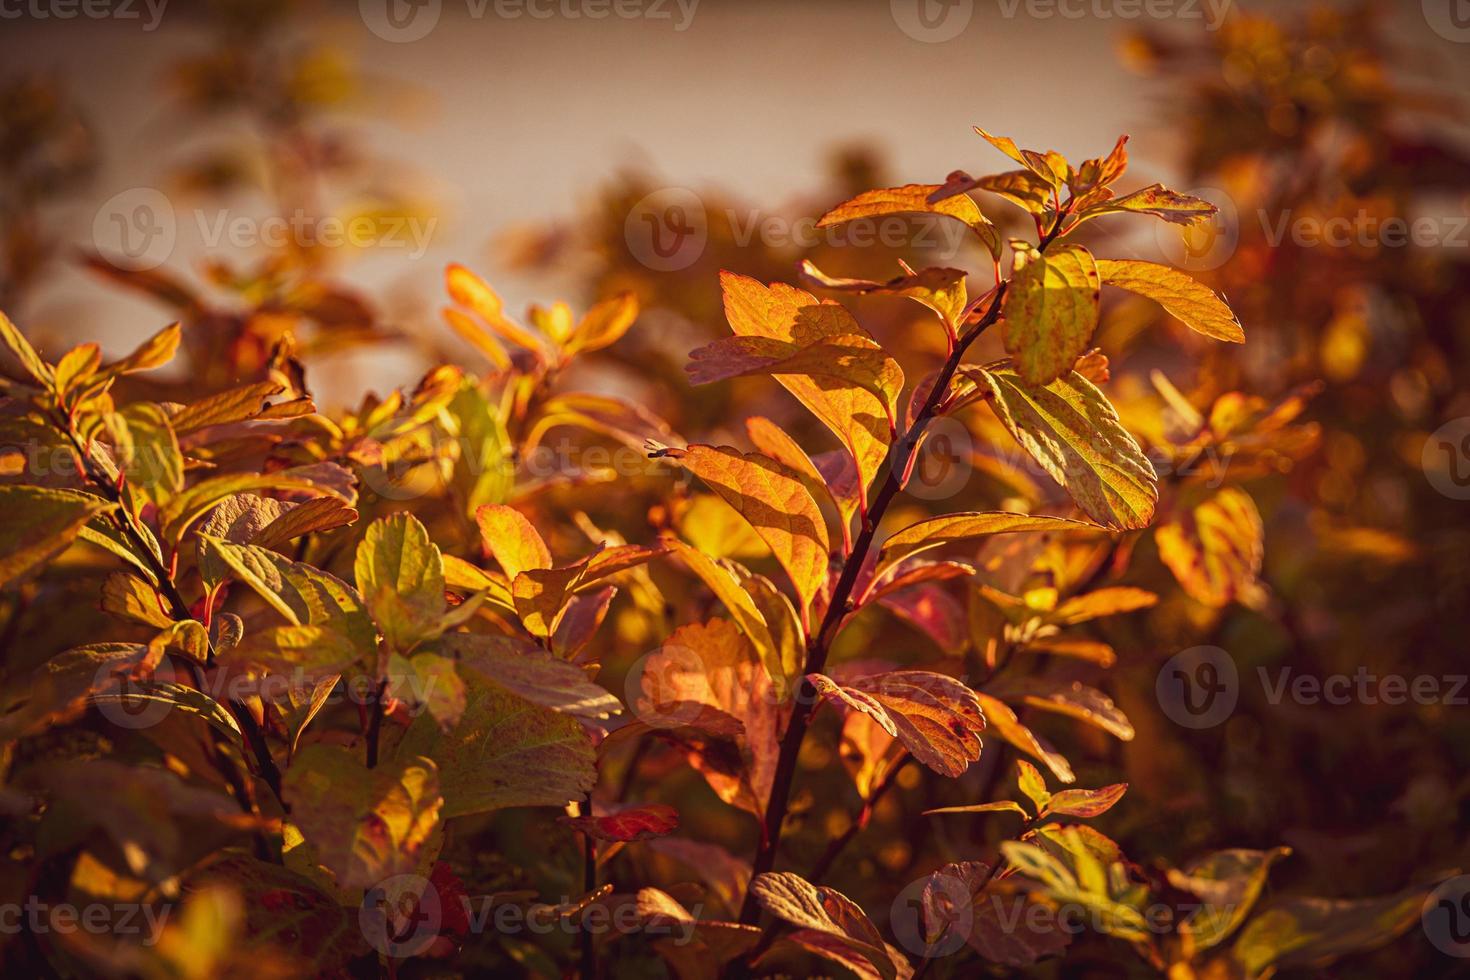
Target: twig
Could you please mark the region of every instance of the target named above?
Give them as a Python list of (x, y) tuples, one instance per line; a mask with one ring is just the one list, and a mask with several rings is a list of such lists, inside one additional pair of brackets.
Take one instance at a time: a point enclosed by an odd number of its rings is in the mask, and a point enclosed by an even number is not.
[(868, 824), (877, 805), (895, 783), (901, 771), (913, 761), (913, 756), (907, 755), (896, 763), (873, 790), (870, 796), (864, 803), (858, 815), (843, 833), (832, 840), (809, 872), (808, 880), (814, 883), (820, 883), (842, 852)]
[[(594, 937), (584, 922), (580, 932), (581, 970), (581, 980), (595, 980), (597, 973), (597, 966), (595, 954)], [(584, 833), (583, 888), (585, 894), (592, 895), (597, 889), (596, 842), (590, 833)], [(590, 796), (579, 803), (579, 815), (590, 820), (592, 813)]]

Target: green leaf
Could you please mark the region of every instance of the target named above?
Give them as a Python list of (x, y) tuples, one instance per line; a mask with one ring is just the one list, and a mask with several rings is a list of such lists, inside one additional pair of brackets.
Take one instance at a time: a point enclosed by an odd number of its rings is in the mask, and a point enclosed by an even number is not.
[(376, 521), (369, 526), (356, 552), (355, 573), (357, 586), (390, 649), (405, 654), (422, 641), (439, 636), (439, 625), (445, 609), (445, 581), (440, 551), (421, 522), (409, 514), (400, 513)]
[(1092, 518), (1108, 526), (1132, 529), (1146, 527), (1152, 518), (1158, 497), (1157, 474), (1132, 435), (1124, 428), (1111, 404), (1097, 387), (1074, 370), (1041, 389), (1030, 387), (1011, 369), (981, 370), (995, 397), (994, 406), (998, 418), (1041, 467), (1066, 489), (1078, 506)]
[(443, 819), (518, 806), (563, 806), (586, 795), (596, 781), (595, 756), (592, 745), (576, 718), (538, 705), (471, 673), (465, 677), (470, 701), (457, 725), (445, 733), (427, 713), (414, 720), (397, 748), (397, 757), (404, 760), (426, 755), (438, 765), (444, 801)]
[(1195, 895), (1203, 904), (1180, 925), (1180, 932), (1191, 937), (1195, 950), (1207, 950), (1221, 943), (1244, 921), (1258, 899), (1265, 885), (1270, 867), (1278, 860), (1291, 854), (1290, 848), (1279, 847), (1266, 851), (1242, 849), (1233, 849), (1214, 852), (1185, 870), (1169, 869), (1168, 880), (1172, 886)]
[(1234, 343), (1244, 343), (1245, 336), (1238, 319), (1225, 302), (1213, 290), (1184, 273), (1169, 267), (1144, 261), (1122, 260), (1098, 260), (1097, 266), (1103, 282), (1129, 291), (1156, 301), (1169, 313), (1192, 330), (1211, 338)]
[(1381, 946), (1419, 923), (1425, 892), (1423, 888), (1411, 888), (1389, 896), (1358, 900), (1339, 900), (1311, 897), (1297, 897), (1274, 901), (1245, 925), (1231, 951), (1250, 977), (1262, 976), (1270, 967), (1310, 966), (1328, 963), (1344, 955)]
[(113, 509), (113, 505), (99, 497), (75, 491), (22, 485), (0, 485), (0, 512), (5, 515), (0, 524), (0, 587), (7, 585), (43, 565), (66, 549), (93, 517)]
[(306, 563), (294, 562), (272, 551), (252, 545), (241, 545), (201, 535), (205, 553), (215, 556), (285, 618), (291, 626), (310, 628), (291, 631), (279, 628), (273, 636), (280, 641), (280, 649), (309, 652), (312, 643), (324, 643), (331, 646), (331, 663), (352, 651), (365, 658), (375, 657), (377, 631), (358, 594), (350, 586), (331, 575)]
[(439, 792), (437, 769), (429, 758), (401, 758), (383, 761), (373, 769), (365, 768), (352, 751), (339, 746), (315, 744), (298, 751), (283, 781), (283, 794), (295, 822), (321, 862), (344, 888), (370, 887), (393, 875), (412, 873), (420, 863), (420, 852), (438, 825), (443, 800)]
[(473, 514), (481, 505), (504, 503), (514, 486), (513, 448), (500, 407), (475, 385), (467, 381), (455, 394), (445, 410), (455, 423), (459, 452), (455, 460), (452, 481), (459, 498), (467, 512)]
[(1034, 805), (1038, 816), (1048, 807), (1052, 797), (1046, 787), (1044, 779), (1035, 766), (1024, 760), (1018, 760), (1018, 784), (1020, 789)]
[(166, 414), (160, 406), (152, 403), (140, 402), (128, 406), (117, 415), (126, 427), (127, 450), (120, 462), (125, 473), (128, 487), (146, 501), (160, 506), (184, 487), (184, 460), (176, 437)]
[(1031, 386), (1047, 385), (1071, 370), (1076, 361), (1087, 349), (1098, 322), (1101, 278), (1094, 257), (1083, 246), (1066, 244), (1054, 247), (1046, 254), (1016, 250), (1017, 267), (1003, 299), (1005, 349), (1015, 360), (1021, 377)]

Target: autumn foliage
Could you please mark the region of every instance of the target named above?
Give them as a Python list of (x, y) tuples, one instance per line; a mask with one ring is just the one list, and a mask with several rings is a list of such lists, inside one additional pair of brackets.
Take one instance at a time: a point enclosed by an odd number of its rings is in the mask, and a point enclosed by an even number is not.
[[(70, 105), (36, 80), (0, 90), (0, 132), (15, 179), (0, 200), (0, 831), (0, 969), (6, 976), (777, 977), (1159, 976), (1208, 980), (1451, 970), (1428, 920), (1463, 848), (1463, 727), (1446, 698), (1391, 712), (1364, 696), (1334, 715), (1291, 702), (1267, 668), (1347, 678), (1370, 668), (1461, 680), (1467, 542), (1427, 430), (1460, 414), (1469, 280), (1442, 250), (1311, 249), (1237, 220), (1228, 262), (1203, 263), (1222, 227), (1215, 202), (1130, 175), (1128, 137), (1079, 162), (978, 128), (968, 169), (910, 184), (855, 150), (799, 209), (827, 238), (799, 250), (737, 235), (739, 205), (706, 188), (703, 251), (682, 269), (652, 268), (629, 241), (628, 217), (655, 189), (637, 174), (615, 177), (573, 224), (513, 230), (499, 245), (522, 269), (574, 271), (579, 298), (512, 310), (470, 260), (444, 268), (436, 334), (407, 328), (337, 276), (332, 250), (295, 243), (247, 262), (137, 269), (100, 249), (66, 257), (45, 232), (46, 207), (84, 182), (93, 149)], [(1419, 191), (1470, 191), (1468, 161), (1407, 126), (1379, 24), (1368, 8), (1283, 22), (1240, 15), (1200, 44), (1138, 34), (1125, 56), (1169, 83), (1189, 183), (1262, 215), (1410, 214)], [(223, 3), (220, 46), (174, 68), (174, 109), (194, 124), (237, 112), (258, 142), (244, 160), (208, 144), (174, 176), (194, 193), (232, 192), (258, 172), (279, 210), (326, 216), (333, 190), (375, 220), (396, 221), (419, 204), (334, 127), (352, 78), (333, 56), (277, 46), (285, 6)], [(96, 277), (170, 311), (148, 339), (116, 359), (32, 327), (24, 299), (52, 263), (75, 258)], [(414, 384), (331, 407), (325, 357), (389, 350), (433, 366)], [(877, 222), (910, 236), (900, 246), (836, 247), (842, 230)], [(1177, 245), (1175, 264), (1140, 260), (1137, 234)], [(68, 911), (101, 909), (109, 929), (64, 928)]]

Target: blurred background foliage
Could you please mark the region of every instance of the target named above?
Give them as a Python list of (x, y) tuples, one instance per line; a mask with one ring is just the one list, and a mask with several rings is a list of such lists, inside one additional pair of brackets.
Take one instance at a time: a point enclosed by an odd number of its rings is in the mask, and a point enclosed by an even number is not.
[[(1470, 260), (1466, 248), (1366, 241), (1328, 248), (1275, 235), (1277, 219), (1464, 214), (1470, 199), (1470, 157), (1444, 124), (1464, 117), (1464, 93), (1429, 86), (1383, 28), (1382, 6), (1333, 4), (1284, 15), (1234, 13), (1216, 33), (1161, 28), (1119, 36), (1119, 58), (1140, 74), (1178, 142), (1178, 187), (1228, 202), (1215, 229), (1157, 245), (1228, 297), (1248, 333), (1245, 346), (1213, 344), (1183, 329), (1150, 303), (1109, 297), (1098, 343), (1111, 354), (1109, 395), (1155, 458), (1179, 463), (1210, 447), (1227, 465), (1166, 474), (1160, 521), (1191, 532), (1194, 510), (1229, 486), (1243, 490), (1260, 520), (1264, 559), (1257, 570), (1249, 556), (1216, 588), (1172, 571), (1152, 530), (1079, 555), (1010, 540), (978, 555), (993, 594), (959, 585), (929, 618), (871, 615), (844, 634), (835, 661), (878, 655), (904, 664), (960, 656), (977, 683), (1019, 654), (1041, 658), (1039, 669), (1106, 689), (1137, 731), (1129, 743), (1041, 714), (1027, 721), (1071, 756), (1081, 786), (1127, 781), (1130, 794), (1098, 824), (1155, 880), (1213, 848), (1291, 846), (1272, 888), (1342, 898), (1385, 895), (1469, 865), (1470, 717), (1463, 705), (1273, 704), (1257, 673), (1463, 675), (1470, 614), (1470, 527), (1463, 502), (1440, 494), (1426, 477), (1424, 443), (1443, 422), (1470, 414)], [(339, 275), (352, 254), (292, 245), (247, 262), (134, 271), (105, 254), (63, 245), (47, 223), (59, 200), (86, 193), (103, 148), (88, 129), (85, 88), (58, 77), (17, 77), (0, 83), (0, 304), (20, 323), (31, 291), (60, 265), (72, 264), (156, 302), (160, 321), (183, 321), (185, 366), (151, 395), (180, 401), (222, 385), (281, 378), (304, 397), (329, 355), (386, 344), (404, 356), (495, 370), (448, 329), (404, 331), (435, 316), (435, 306), (347, 284)], [(649, 269), (629, 241), (628, 215), (679, 176), (622, 167), (601, 186), (576, 189), (588, 203), (574, 216), (495, 232), (486, 252), (517, 271), (575, 284), (574, 309), (631, 290), (642, 303), (640, 322), (595, 368), (572, 367), (568, 385), (617, 393), (661, 418), (687, 441), (746, 442), (731, 421), (766, 414), (807, 444), (822, 444), (819, 427), (762, 379), (692, 390), (681, 371), (688, 350), (725, 332), (717, 272), (793, 281), (802, 258), (835, 275), (886, 280), (897, 263), (959, 265), (986, 280), (988, 255), (793, 243), (743, 231), (741, 217), (771, 213), (718, 188), (699, 186), (707, 246), (679, 271)], [(367, 151), (342, 118), (377, 113), (385, 89), (334, 48), (290, 33), (291, 2), (212, 4), (209, 40), (167, 72), (167, 114), (190, 132), (186, 147), (159, 146), (159, 177), (181, 201), (259, 195), (280, 215), (426, 217), (434, 207), (417, 173)], [(906, 768), (832, 867), (829, 882), (877, 915), (898, 882), (997, 842), (994, 823), (922, 817), (921, 810), (1013, 793), (1014, 753), (988, 737), (986, 757), (959, 781)], [(576, 479), (518, 483), (511, 500), (529, 511), (556, 554), (581, 554), (593, 527), (639, 542), (670, 527), (703, 548), (760, 564), (761, 547), (702, 492), (645, 474), (618, 486), (585, 472)], [(684, 837), (726, 845), (650, 846), (627, 860), (704, 876), (718, 891), (753, 844), (753, 823), (718, 801), (678, 748), (650, 742), (611, 757), (602, 780), (638, 779), (638, 796), (678, 804)], [(1024, 466), (986, 407), (964, 415), (971, 436), (935, 441), (924, 464), (942, 492), (910, 503), (911, 515), (1062, 499), (1047, 478)], [(450, 853), (471, 894), (528, 887), (574, 894), (580, 863), (561, 846), (565, 832), (532, 813), (511, 812), (457, 838)], [(1115, 650), (1116, 666), (1052, 659), (1034, 648), (1000, 592), (1035, 610), (1099, 584), (1140, 586), (1161, 596), (1154, 608), (1085, 625), (1084, 635)], [(1159, 708), (1154, 679), (1171, 655), (1202, 644), (1226, 649), (1241, 669), (1241, 704), (1222, 726), (1182, 729)], [(794, 807), (791, 853), (817, 853), (850, 829), (858, 803), (835, 730), (806, 744)], [(622, 672), (692, 613), (691, 585), (657, 564), (648, 571), (666, 607), (635, 600), (613, 606), (602, 684), (621, 693)], [(969, 161), (934, 160), (925, 174), (895, 173), (880, 142), (834, 147), (826, 183), (781, 207), (786, 219), (815, 215), (867, 188), (931, 179)], [(844, 296), (862, 323), (907, 365), (943, 353), (943, 335), (906, 300)], [(1414, 928), (1391, 945), (1338, 964), (1336, 976), (1450, 975), (1450, 967)], [(1064, 975), (1122, 976), (1144, 967), (1089, 935)], [(47, 630), (33, 616), (7, 638), (7, 658), (51, 652)], [(462, 967), (505, 968), (507, 954), (534, 970), (539, 951), (478, 950)], [(333, 413), (346, 433), (388, 399)], [(1021, 230), (1020, 212), (987, 196), (986, 213)], [(955, 125), (987, 122), (969, 97), (956, 104)], [(362, 391), (373, 379), (332, 377), (334, 390)], [(1087, 225), (1078, 240), (1113, 234)]]

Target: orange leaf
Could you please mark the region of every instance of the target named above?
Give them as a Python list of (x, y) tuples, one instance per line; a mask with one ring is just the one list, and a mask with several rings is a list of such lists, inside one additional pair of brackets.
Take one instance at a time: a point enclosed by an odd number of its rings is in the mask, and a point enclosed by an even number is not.
[(549, 569), (552, 565), (551, 555), (543, 539), (526, 517), (512, 508), (503, 505), (486, 504), (476, 510), (476, 519), (484, 544), (504, 571), (507, 577), (513, 580), (527, 569)]
[[(778, 381), (841, 440), (854, 460), (861, 489), (871, 486), (886, 456), (891, 434), (882, 400), (868, 391), (858, 388), (832, 388), (806, 376), (776, 376)], [(798, 311), (818, 303), (811, 294), (782, 283), (775, 283), (768, 287), (751, 278), (723, 271), (721, 277), (726, 317), (735, 334), (796, 342)]]
[(917, 759), (940, 774), (956, 778), (980, 757), (981, 741), (977, 734), (985, 728), (985, 717), (974, 691), (957, 679), (931, 671), (903, 671), (869, 675), (842, 686), (823, 674), (808, 674), (808, 679), (821, 696), (870, 716), (890, 734), (895, 735)]
[(799, 598), (803, 625), (808, 621), (810, 606), (826, 582), (830, 547), (826, 525), (815, 500), (796, 474), (769, 457), (756, 453), (745, 454), (734, 448), (694, 445), (684, 450), (658, 449), (653, 455), (670, 458), (694, 473), (741, 514), (771, 550), (789, 576)]

